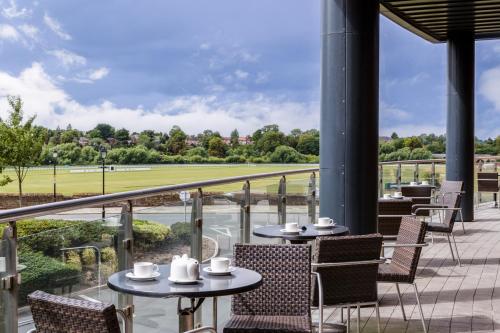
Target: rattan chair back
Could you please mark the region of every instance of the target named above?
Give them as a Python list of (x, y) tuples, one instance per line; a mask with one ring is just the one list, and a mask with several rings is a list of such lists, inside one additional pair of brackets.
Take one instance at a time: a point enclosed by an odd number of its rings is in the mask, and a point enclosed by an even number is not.
[(477, 174), (478, 180), (478, 192), (492, 192), (494, 193), (499, 192), (499, 188), (498, 173), (494, 172), (482, 172)]
[[(370, 263), (370, 264), (338, 266), (328, 267), (313, 267), (313, 270), (320, 274), (323, 288), (323, 300), (325, 306), (332, 306), (344, 304), (368, 303), (377, 301), (377, 281), (378, 263)], [(370, 234), (368, 235), (332, 237), (321, 237), (316, 240), (313, 259), (313, 263), (335, 263), (369, 261), (378, 260), (380, 256), (383, 236), (380, 234)], [(318, 289), (315, 279), (313, 282), (313, 305), (318, 306)]]
[(433, 187), (431, 186), (426, 186), (420, 185), (422, 186), (401, 186), (401, 190), (402, 194), (405, 198), (410, 198), (413, 200), (413, 204), (429, 204), (431, 203), (431, 199)]
[(40, 291), (36, 291), (28, 295), (28, 302), (30, 306), (37, 333), (120, 333), (120, 329), (114, 304), (106, 304), (87, 301), (53, 295)]
[[(395, 247), (390, 265), (394, 265), (401, 269), (405, 274), (408, 283), (413, 283), (422, 249), (421, 247)], [(402, 218), (400, 229), (397, 237), (396, 244), (423, 244), (425, 236), (427, 224), (418, 220), (416, 217), (411, 216), (407, 216)]]
[(258, 289), (232, 297), (232, 313), (236, 315), (290, 316), (310, 316), (311, 294), (311, 247), (307, 245), (288, 245), (274, 244), (268, 245), (236, 244), (234, 248), (234, 266), (255, 270), (263, 276), (263, 283)]
[[(437, 204), (445, 206), (449, 208), (459, 208), (461, 204), (461, 199), (463, 187), (463, 181), (444, 181), (442, 184), (439, 195), (437, 197)], [(442, 220), (442, 223), (448, 226), (449, 232), (453, 231), (454, 223), (458, 214), (458, 210), (448, 210), (444, 212), (444, 216)]]
[(378, 206), (379, 207), (378, 226), (377, 232), (385, 236), (394, 236), (398, 234), (399, 229), (401, 221), (401, 217), (407, 215), (411, 215), (413, 202), (410, 200), (399, 200), (395, 199), (389, 200), (383, 199), (379, 199)]

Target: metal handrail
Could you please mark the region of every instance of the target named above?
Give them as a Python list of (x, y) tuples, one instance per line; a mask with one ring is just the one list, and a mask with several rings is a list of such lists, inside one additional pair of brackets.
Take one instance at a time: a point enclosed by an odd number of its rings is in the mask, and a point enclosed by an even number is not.
[(411, 165), (416, 164), (426, 164), (439, 163), (437, 164), (443, 163), (443, 164), (447, 161), (444, 159), (427, 159), (425, 160), (403, 160), (391, 161), (387, 161), (379, 162), (379, 165), (388, 165), (407, 164)]
[(303, 169), (291, 170), (231, 177), (187, 183), (137, 190), (89, 197), (25, 207), (18, 208), (0, 211), (0, 223), (6, 223), (21, 219), (37, 217), (81, 208), (85, 208), (119, 202), (132, 200), (159, 195), (169, 192), (183, 190), (200, 188), (254, 180), (305, 173), (318, 172), (320, 168)]

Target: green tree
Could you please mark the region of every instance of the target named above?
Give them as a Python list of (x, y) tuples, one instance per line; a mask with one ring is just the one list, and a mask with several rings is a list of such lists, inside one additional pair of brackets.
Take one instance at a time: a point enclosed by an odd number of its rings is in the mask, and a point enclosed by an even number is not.
[(422, 148), (423, 146), (422, 142), (420, 138), (415, 136), (411, 136), (411, 137), (404, 138), (404, 146), (410, 148), (410, 150), (412, 150), (416, 148)]
[(496, 154), (499, 155), (500, 155), (500, 135), (498, 136), (497, 136), (495, 141), (496, 149)]
[(169, 138), (166, 143), (168, 151), (172, 154), (175, 155), (181, 154), (186, 148), (186, 143), (187, 135), (183, 132), (181, 128), (177, 126), (175, 126), (170, 130), (169, 134)]
[(277, 125), (267, 125), (260, 130), (262, 134), (259, 140), (255, 142), (255, 146), (258, 151), (262, 154), (266, 154), (274, 151), (277, 147), (285, 144), (285, 136), (279, 129)]
[(431, 159), (432, 157), (432, 153), (428, 150), (424, 148), (417, 148), (411, 151), (410, 158), (412, 160), (420, 160)]
[(96, 126), (93, 130), (91, 130), (88, 134), (90, 138), (100, 138), (105, 141), (109, 138), (113, 138), (115, 133), (115, 128), (110, 125), (101, 123)]
[(127, 146), (130, 139), (130, 134), (128, 130), (124, 128), (120, 128), (122, 129), (116, 130), (115, 134), (115, 138), (118, 142), (118, 145), (121, 146)]
[(283, 146), (278, 146), (274, 151), (274, 152), (270, 154), (270, 158), (271, 162), (276, 163), (299, 163), (304, 161), (304, 160), (303, 156), (294, 149), (291, 147), (286, 146), (282, 145)]
[(238, 146), (239, 146), (239, 133), (237, 129), (235, 129), (231, 132), (230, 137), (230, 139), (231, 147), (234, 148)]
[(62, 143), (66, 143), (77, 142), (80, 136), (80, 132), (78, 130), (72, 129), (68, 129), (61, 133), (60, 142)]
[(217, 157), (221, 157), (221, 158), (226, 156), (227, 146), (221, 138), (215, 136), (210, 139), (209, 144), (208, 152), (209, 156)]
[(301, 135), (300, 134), (298, 141), (297, 147), (297, 151), (303, 154), (312, 155), (319, 155), (319, 135), (315, 135), (311, 133), (305, 133)]
[(399, 139), (399, 137), (397, 133), (395, 132), (394, 131), (391, 135), (391, 139), (396, 140), (394, 139)]
[(202, 147), (196, 147), (186, 151), (185, 155), (190, 157), (195, 156), (208, 157), (208, 153), (206, 149)]
[(22, 186), (30, 167), (39, 160), (44, 140), (42, 133), (33, 126), (34, 121), (36, 116), (30, 117), (27, 121), (23, 123), (23, 103), (20, 97), (8, 96), (8, 102), (11, 108), (8, 119), (0, 122), (0, 154), (5, 165), (13, 167), (18, 181), (19, 199), (19, 205), (22, 206), (22, 199), (23, 193)]

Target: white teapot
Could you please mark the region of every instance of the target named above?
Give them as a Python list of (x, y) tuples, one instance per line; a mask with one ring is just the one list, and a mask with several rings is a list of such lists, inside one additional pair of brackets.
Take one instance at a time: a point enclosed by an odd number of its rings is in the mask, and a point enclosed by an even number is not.
[(170, 278), (177, 280), (188, 280), (193, 281), (199, 279), (199, 264), (197, 260), (192, 258), (189, 258), (187, 254), (183, 254), (182, 256), (176, 255), (173, 257), (171, 265)]

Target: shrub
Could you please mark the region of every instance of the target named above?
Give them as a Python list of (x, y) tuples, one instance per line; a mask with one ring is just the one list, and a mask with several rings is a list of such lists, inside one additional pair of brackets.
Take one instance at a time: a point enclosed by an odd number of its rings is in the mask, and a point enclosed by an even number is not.
[(276, 163), (299, 163), (304, 161), (304, 160), (303, 156), (294, 149), (292, 147), (284, 146), (280, 146), (276, 148), (274, 152), (270, 154), (270, 158), (271, 162)]
[(41, 253), (29, 252), (21, 252), (19, 256), (20, 263), (27, 266), (21, 273), (22, 284), (20, 285), (19, 296), (19, 305), (22, 306), (27, 303), (27, 295), (36, 290), (42, 290), (54, 294), (54, 290), (61, 287), (72, 286), (79, 283), (80, 279), (80, 271), (55, 259), (45, 256)]
[(109, 262), (113, 263), (117, 262), (117, 258), (116, 251), (111, 247), (106, 247), (102, 249), (101, 250), (101, 262)]
[(416, 148), (411, 152), (410, 157), (410, 159), (415, 160), (420, 160), (431, 159), (432, 157), (432, 153), (428, 150), (424, 148)]
[(229, 156), (225, 158), (225, 162), (228, 163), (246, 163), (246, 159), (242, 156), (232, 155), (234, 156)]
[(185, 155), (188, 156), (199, 156), (208, 158), (208, 153), (204, 147), (196, 147), (186, 151)]
[(193, 156), (185, 157), (185, 161), (186, 163), (195, 164), (202, 164), (207, 162), (208, 160), (208, 159), (201, 156), (195, 155)]
[(158, 223), (142, 220), (133, 220), (133, 228), (134, 244), (139, 248), (147, 249), (152, 248), (158, 246), (163, 242), (170, 236), (171, 230), (169, 227)]
[(96, 259), (95, 250), (94, 250), (90, 248), (87, 248), (82, 251), (81, 256), (82, 261), (83, 265), (92, 266), (90, 265), (95, 265), (96, 261)]
[(66, 254), (66, 263), (67, 265), (80, 271), (82, 270), (82, 262), (80, 256), (80, 254), (76, 251), (68, 251)]
[(174, 241), (179, 242), (185, 244), (190, 244), (191, 240), (191, 224), (188, 222), (178, 222), (170, 226), (172, 233), (172, 238)]
[(213, 164), (221, 164), (225, 162), (225, 159), (217, 157), (214, 157), (212, 156), (208, 158), (208, 163)]
[(251, 157), (250, 160), (251, 163), (261, 164), (264, 163), (268, 163), (271, 161), (267, 158), (263, 157)]

